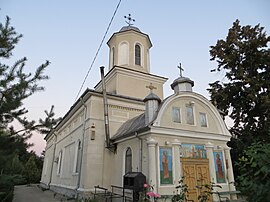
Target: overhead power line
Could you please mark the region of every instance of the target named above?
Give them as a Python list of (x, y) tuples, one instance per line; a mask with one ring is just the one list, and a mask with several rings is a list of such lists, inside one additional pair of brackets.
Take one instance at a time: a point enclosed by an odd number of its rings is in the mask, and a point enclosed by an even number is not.
[(83, 81), (75, 99), (75, 101), (78, 99), (79, 95), (80, 94), (83, 87), (90, 72), (94, 64), (97, 57), (102, 46), (106, 36), (108, 32), (114, 18), (117, 12), (119, 7), (122, 0), (119, 0), (119, 1), (114, 12), (112, 17), (108, 25), (105, 33), (99, 46), (95, 55), (89, 68)]

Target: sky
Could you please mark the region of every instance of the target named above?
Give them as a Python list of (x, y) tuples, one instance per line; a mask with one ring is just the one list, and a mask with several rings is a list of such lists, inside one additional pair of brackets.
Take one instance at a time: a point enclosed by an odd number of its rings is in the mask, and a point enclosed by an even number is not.
[[(195, 83), (193, 90), (209, 98), (207, 90), (209, 83), (223, 79), (224, 75), (217, 73), (213, 73), (209, 71), (217, 66), (216, 62), (210, 60), (209, 47), (215, 45), (218, 39), (225, 39), (230, 28), (235, 20), (239, 19), (241, 25), (255, 25), (259, 24), (264, 27), (266, 32), (270, 36), (270, 0), (228, 0), (224, 1), (218, 0), (191, 0), (187, 1), (179, 0), (156, 1), (146, 0), (121, 0), (120, 4), (93, 66), (80, 93), (79, 91), (115, 10), (120, 0), (79, 0), (75, 1), (69, 0), (29, 0), (25, 1), (11, 0), (0, 0), (0, 22), (4, 23), (6, 15), (11, 18), (11, 25), (15, 27), (17, 32), (23, 34), (23, 37), (15, 49), (12, 58), (4, 62), (11, 63), (23, 57), (28, 57), (25, 69), (26, 72), (34, 72), (36, 68), (47, 60), (51, 62), (45, 73), (51, 78), (39, 84), (45, 87), (45, 91), (32, 95), (24, 104), (29, 110), (27, 116), (31, 119), (37, 120), (45, 115), (44, 110), (50, 110), (51, 104), (55, 106), (56, 117), (63, 117), (74, 103), (78, 93), (82, 94), (86, 88), (93, 89), (100, 79), (99, 66), (105, 66), (108, 72), (109, 56), (109, 50), (106, 43), (112, 34), (119, 31), (126, 23), (124, 17), (130, 14), (135, 19), (134, 26), (138, 27), (142, 32), (148, 34), (153, 45), (150, 51), (150, 70), (152, 74), (163, 76), (169, 78), (164, 87), (164, 93), (165, 97), (173, 93), (170, 84), (180, 75), (177, 67), (180, 61), (184, 70), (183, 75), (192, 79)], [(38, 155), (44, 150), (46, 143), (41, 134), (35, 134), (30, 141), (36, 145), (32, 148)]]

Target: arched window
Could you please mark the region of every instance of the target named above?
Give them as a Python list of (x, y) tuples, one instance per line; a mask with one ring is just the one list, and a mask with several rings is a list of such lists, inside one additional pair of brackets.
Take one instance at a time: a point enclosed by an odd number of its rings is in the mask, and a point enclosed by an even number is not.
[(58, 160), (57, 164), (58, 162), (57, 173), (59, 176), (62, 168), (62, 158), (63, 154), (61, 153), (63, 153), (62, 149), (59, 153)]
[(75, 156), (74, 163), (75, 163), (74, 168), (74, 173), (79, 173), (80, 164), (81, 158), (81, 142), (82, 141), (78, 140), (75, 152)]
[(137, 43), (135, 46), (135, 65), (141, 65), (141, 48)]
[(131, 172), (132, 170), (132, 152), (130, 147), (128, 147), (126, 151), (125, 158), (125, 173)]
[(113, 46), (112, 51), (112, 68), (115, 64), (115, 57), (114, 59), (115, 55), (115, 48)]

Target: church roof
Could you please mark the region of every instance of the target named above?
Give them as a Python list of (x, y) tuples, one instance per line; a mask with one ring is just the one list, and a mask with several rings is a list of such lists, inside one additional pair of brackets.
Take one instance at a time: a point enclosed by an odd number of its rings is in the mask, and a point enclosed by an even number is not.
[(148, 129), (148, 125), (145, 124), (145, 115), (144, 113), (140, 115), (129, 120), (122, 124), (122, 126), (118, 129), (116, 133), (111, 139), (111, 140), (115, 141), (121, 139), (132, 136), (136, 133), (134, 132), (140, 132)]
[(156, 101), (161, 102), (161, 100), (157, 95), (152, 92), (149, 94), (147, 94), (149, 95), (145, 97), (143, 101), (145, 102), (149, 100), (158, 100)]
[(134, 26), (128, 25), (130, 26), (123, 26), (120, 30), (119, 32), (121, 32), (129, 30), (133, 30), (139, 32), (141, 32), (140, 29)]
[(177, 84), (182, 83), (190, 83), (192, 86), (193, 88), (194, 84), (194, 80), (193, 82), (190, 78), (186, 77), (178, 77), (178, 78), (174, 80), (174, 81), (171, 85), (172, 90)]

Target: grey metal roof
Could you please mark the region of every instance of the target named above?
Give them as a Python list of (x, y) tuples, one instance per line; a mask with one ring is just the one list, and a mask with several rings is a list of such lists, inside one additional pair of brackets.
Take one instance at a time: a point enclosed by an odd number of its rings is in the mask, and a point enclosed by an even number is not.
[(161, 102), (161, 100), (157, 95), (152, 92), (146, 96), (143, 101), (145, 102), (149, 100), (158, 100), (156, 101)]
[(129, 137), (135, 134), (135, 132), (140, 131), (147, 128), (147, 125), (145, 123), (145, 115), (144, 113), (140, 115), (129, 120), (124, 123), (123, 124), (118, 130), (115, 135), (111, 138), (113, 141), (127, 137)]
[(194, 84), (194, 80), (193, 82), (190, 78), (186, 77), (177, 77), (179, 78), (175, 79), (171, 85), (172, 90), (177, 84), (182, 83), (190, 83), (192, 86), (193, 88)]
[(134, 30), (140, 32), (142, 31), (138, 30), (140, 29), (134, 26), (125, 26), (121, 28), (119, 32), (130, 30)]

